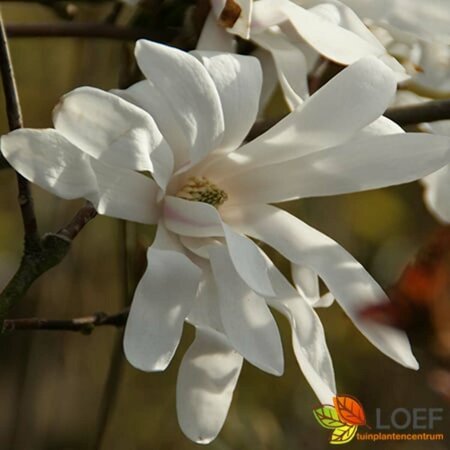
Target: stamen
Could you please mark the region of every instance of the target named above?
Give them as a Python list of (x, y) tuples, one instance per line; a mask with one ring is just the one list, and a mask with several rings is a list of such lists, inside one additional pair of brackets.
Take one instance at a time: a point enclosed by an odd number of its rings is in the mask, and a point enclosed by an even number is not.
[(187, 200), (207, 203), (215, 207), (222, 205), (228, 198), (227, 193), (204, 177), (190, 177), (188, 182), (176, 195), (176, 196)]

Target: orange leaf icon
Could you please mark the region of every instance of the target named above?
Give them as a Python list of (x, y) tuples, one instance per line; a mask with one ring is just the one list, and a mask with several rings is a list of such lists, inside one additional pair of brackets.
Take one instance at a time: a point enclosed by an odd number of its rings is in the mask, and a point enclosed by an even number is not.
[(340, 420), (346, 424), (351, 425), (365, 425), (366, 421), (365, 414), (362, 406), (359, 401), (352, 397), (345, 395), (334, 397), (333, 401)]

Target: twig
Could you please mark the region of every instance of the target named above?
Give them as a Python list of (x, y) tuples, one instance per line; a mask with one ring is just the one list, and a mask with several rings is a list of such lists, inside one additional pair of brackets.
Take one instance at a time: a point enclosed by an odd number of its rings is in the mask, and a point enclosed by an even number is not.
[[(7, 39), (5, 32), (2, 15), (0, 10), (0, 65), (6, 109), (10, 131), (23, 127), (22, 115), (21, 111), (19, 98)], [(25, 250), (33, 250), (37, 248), (39, 244), (39, 238), (36, 219), (31, 191), (28, 181), (19, 174), (17, 174), (17, 178), (19, 195), (19, 203), (21, 211), (25, 234)]]
[(426, 122), (432, 122), (450, 119), (450, 100), (435, 100), (413, 105), (394, 107), (388, 109), (384, 115), (400, 125), (411, 125)]
[(86, 38), (101, 38), (126, 41), (124, 40), (134, 41), (143, 38), (158, 42), (169, 42), (175, 35), (176, 30), (168, 29), (158, 32), (143, 28), (131, 28), (104, 23), (81, 22), (71, 23), (67, 23), (11, 24), (6, 25), (6, 33), (9, 38), (28, 37), (63, 37)]
[(98, 214), (94, 207), (90, 202), (86, 202), (85, 206), (80, 209), (73, 218), (66, 226), (59, 230), (57, 236), (68, 239), (69, 240), (73, 240), (90, 220), (91, 220)]
[(8, 319), (3, 321), (2, 333), (17, 331), (34, 331), (38, 330), (55, 331), (67, 331), (80, 332), (84, 334), (90, 334), (96, 327), (110, 326), (119, 328), (125, 325), (129, 312), (129, 308), (127, 308), (115, 314), (107, 314), (103, 312), (99, 312), (83, 317), (68, 319), (55, 319), (33, 318)]

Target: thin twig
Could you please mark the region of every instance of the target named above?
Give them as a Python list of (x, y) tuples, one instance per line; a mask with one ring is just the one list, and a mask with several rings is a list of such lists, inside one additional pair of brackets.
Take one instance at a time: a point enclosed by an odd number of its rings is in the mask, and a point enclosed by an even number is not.
[(90, 220), (91, 220), (98, 214), (92, 203), (86, 202), (85, 206), (80, 209), (66, 226), (59, 230), (57, 236), (73, 240)]
[(28, 37), (63, 37), (86, 38), (100, 38), (127, 41), (125, 40), (134, 41), (143, 38), (158, 42), (168, 42), (175, 36), (176, 30), (168, 29), (159, 32), (143, 28), (131, 28), (104, 23), (82, 22), (75, 22), (69, 23), (13, 24), (6, 25), (6, 33), (9, 38)]
[(99, 327), (110, 326), (120, 328), (125, 325), (129, 312), (129, 307), (115, 314), (107, 314), (103, 312), (99, 312), (83, 317), (68, 319), (23, 318), (15, 319), (7, 319), (3, 321), (2, 332), (47, 330), (45, 331), (67, 331), (80, 332), (84, 334), (90, 334), (95, 328)]
[[(23, 127), (22, 114), (20, 104), (9, 47), (7, 38), (5, 32), (2, 15), (0, 10), (0, 68), (2, 79), (6, 110), (8, 119), (9, 129), (12, 131)], [(32, 250), (37, 248), (39, 244), (39, 238), (36, 219), (31, 191), (28, 181), (19, 174), (17, 174), (18, 189), (19, 193), (18, 198), (21, 211), (25, 234), (25, 250)]]

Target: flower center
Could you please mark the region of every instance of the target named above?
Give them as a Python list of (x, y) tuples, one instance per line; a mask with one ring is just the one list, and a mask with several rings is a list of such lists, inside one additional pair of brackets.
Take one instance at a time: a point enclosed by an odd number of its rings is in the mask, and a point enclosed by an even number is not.
[(227, 193), (204, 177), (190, 177), (186, 185), (184, 185), (178, 192), (176, 196), (187, 200), (207, 203), (215, 207), (222, 205), (228, 198)]

